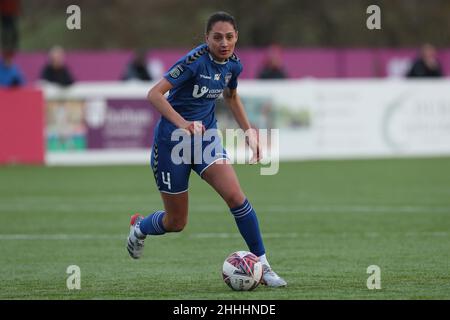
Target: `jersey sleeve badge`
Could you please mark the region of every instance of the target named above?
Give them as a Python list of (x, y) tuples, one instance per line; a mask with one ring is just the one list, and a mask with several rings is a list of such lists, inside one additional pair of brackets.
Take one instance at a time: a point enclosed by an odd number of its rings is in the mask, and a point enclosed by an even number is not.
[(173, 68), (172, 69), (169, 73), (170, 77), (174, 79), (176, 79), (180, 76), (183, 71), (184, 73), (184, 68), (180, 65), (178, 65)]

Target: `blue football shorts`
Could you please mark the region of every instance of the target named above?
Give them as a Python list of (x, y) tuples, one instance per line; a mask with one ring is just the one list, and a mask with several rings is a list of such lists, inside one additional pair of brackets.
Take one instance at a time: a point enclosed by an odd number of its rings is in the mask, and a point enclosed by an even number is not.
[[(155, 134), (151, 156), (151, 165), (156, 183), (160, 192), (171, 194), (175, 194), (182, 193), (188, 190), (189, 177), (192, 168), (201, 178), (207, 168), (217, 161), (225, 159), (229, 159), (215, 127), (206, 131), (205, 135), (190, 136), (186, 133), (177, 135), (178, 140), (173, 141), (173, 135), (155, 130)], [(164, 132), (164, 127), (159, 129)]]

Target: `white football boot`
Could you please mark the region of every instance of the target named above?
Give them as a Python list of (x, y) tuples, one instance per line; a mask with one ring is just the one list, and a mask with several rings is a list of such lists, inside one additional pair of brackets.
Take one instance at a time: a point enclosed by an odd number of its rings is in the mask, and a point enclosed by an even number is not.
[(261, 282), (263, 285), (267, 285), (269, 287), (283, 287), (287, 286), (287, 282), (282, 278), (275, 273), (267, 264), (263, 264), (263, 274)]
[(144, 245), (144, 241), (146, 237), (145, 235), (142, 237), (139, 236), (136, 231), (136, 228), (139, 228), (140, 223), (144, 218), (142, 215), (136, 214), (131, 217), (130, 226), (130, 231), (129, 235), (127, 239), (127, 249), (130, 255), (133, 259), (137, 259), (141, 257), (143, 251)]

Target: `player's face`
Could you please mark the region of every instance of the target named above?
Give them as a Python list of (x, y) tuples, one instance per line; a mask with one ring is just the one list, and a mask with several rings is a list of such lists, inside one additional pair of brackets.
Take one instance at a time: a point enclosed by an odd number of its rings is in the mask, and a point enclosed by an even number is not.
[(212, 27), (208, 34), (206, 34), (206, 41), (211, 53), (216, 60), (220, 61), (224, 61), (230, 57), (233, 53), (238, 38), (238, 34), (233, 25), (228, 22), (218, 21)]

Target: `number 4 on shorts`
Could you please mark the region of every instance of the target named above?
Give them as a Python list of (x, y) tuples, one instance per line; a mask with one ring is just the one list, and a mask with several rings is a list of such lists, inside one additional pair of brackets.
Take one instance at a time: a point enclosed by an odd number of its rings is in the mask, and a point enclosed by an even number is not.
[(162, 178), (162, 182), (166, 185), (167, 185), (169, 190), (171, 190), (171, 185), (170, 172), (162, 172), (164, 171), (161, 172)]

